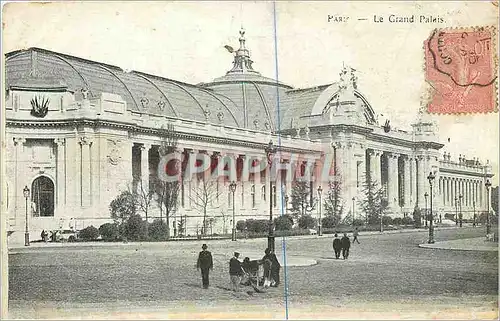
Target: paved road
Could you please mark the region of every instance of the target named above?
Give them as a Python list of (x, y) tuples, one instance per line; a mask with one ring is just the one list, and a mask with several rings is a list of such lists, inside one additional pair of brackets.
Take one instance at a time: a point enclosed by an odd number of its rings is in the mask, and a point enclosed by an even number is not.
[[(9, 303), (16, 316), (34, 317), (33, 307), (46, 307), (52, 305), (59, 307), (95, 307), (114, 304), (139, 307), (155, 304), (156, 308), (167, 306), (179, 309), (177, 302), (193, 301), (206, 307), (223, 306), (238, 299), (247, 307), (264, 304), (283, 317), (280, 311), (287, 303), (289, 310), (298, 309), (302, 311), (312, 304), (320, 311), (322, 307), (337, 308), (379, 306), (375, 302), (387, 304), (412, 302), (413, 309), (427, 300), (433, 304), (437, 302), (460, 302), (463, 311), (469, 311), (473, 307), (496, 313), (498, 288), (498, 252), (455, 251), (419, 248), (418, 244), (425, 242), (427, 235), (424, 231), (400, 234), (360, 235), (360, 244), (353, 244), (350, 258), (345, 261), (332, 259), (331, 237), (289, 238), (286, 242), (286, 255), (314, 258), (319, 264), (303, 267), (288, 267), (282, 271), (282, 278), (286, 274), (289, 295), (286, 303), (284, 299), (284, 287), (272, 289), (266, 293), (250, 295), (244, 293), (236, 295), (226, 289), (228, 285), (228, 260), (234, 249), (243, 254), (265, 248), (266, 240), (262, 239), (233, 242), (223, 241), (209, 241), (209, 248), (214, 254), (215, 268), (211, 276), (212, 287), (208, 290), (201, 290), (199, 276), (194, 266), (200, 244), (196, 242), (179, 242), (136, 244), (96, 247), (81, 246), (73, 247), (43, 248), (20, 250), (9, 256)], [(436, 241), (478, 237), (484, 232), (480, 229), (464, 228), (464, 229), (437, 231)], [(421, 311), (430, 309), (428, 304)]]

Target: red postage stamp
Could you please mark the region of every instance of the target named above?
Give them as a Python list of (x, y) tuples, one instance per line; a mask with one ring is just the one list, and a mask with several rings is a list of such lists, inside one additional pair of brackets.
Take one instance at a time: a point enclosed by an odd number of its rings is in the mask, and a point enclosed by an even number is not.
[(494, 28), (464, 28), (466, 29), (440, 30), (434, 30), (428, 39), (424, 42), (425, 54), (425, 75), (427, 83), (432, 87), (431, 99), (427, 106), (428, 112), (433, 113), (453, 114), (464, 113), (484, 113), (497, 111), (496, 87), (497, 75), (497, 65), (495, 61), (494, 34)]

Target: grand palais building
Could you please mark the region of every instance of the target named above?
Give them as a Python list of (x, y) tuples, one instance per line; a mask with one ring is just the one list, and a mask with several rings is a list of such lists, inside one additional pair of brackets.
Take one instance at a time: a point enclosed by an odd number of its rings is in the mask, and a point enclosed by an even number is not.
[[(34, 239), (39, 239), (41, 230), (80, 229), (90, 225), (98, 226), (111, 221), (109, 204), (121, 191), (137, 187), (138, 180), (147, 184), (157, 176), (161, 147), (167, 129), (173, 127), (178, 138), (177, 152), (182, 154), (203, 153), (213, 158), (231, 155), (243, 169), (256, 158), (265, 158), (265, 148), (271, 140), (278, 149), (280, 161), (285, 164), (295, 155), (300, 155), (305, 165), (314, 167), (323, 154), (332, 155), (341, 181), (341, 197), (346, 213), (359, 211), (354, 201), (362, 197), (363, 179), (368, 176), (384, 188), (391, 216), (403, 216), (412, 213), (415, 206), (426, 208), (426, 195), (429, 191), (428, 174), (434, 172), (433, 209), (438, 214), (455, 213), (458, 198), (464, 218), (471, 218), (474, 212), (486, 211), (488, 202), (485, 182), (493, 176), (490, 165), (481, 160), (443, 152), (445, 146), (438, 142), (436, 125), (422, 112), (407, 131), (392, 129), (385, 119), (379, 121), (373, 108), (358, 87), (356, 77), (352, 68), (344, 68), (334, 83), (316, 87), (299, 89), (263, 76), (255, 70), (242, 30), (238, 49), (234, 50), (233, 66), (226, 74), (209, 82), (195, 85), (137, 71), (126, 72), (115, 66), (38, 48), (15, 51), (6, 54), (5, 94), (6, 138), (4, 145), (6, 156), (6, 219), (10, 242), (23, 242), (26, 224)], [(291, 194), (292, 182), (283, 174), (273, 187), (274, 196), (269, 196), (269, 176), (263, 171), (262, 175), (255, 175), (249, 180), (237, 180), (234, 203), (236, 221), (250, 218), (265, 219), (269, 217), (269, 202), (273, 202), (275, 216), (285, 212), (288, 205), (279, 200)], [(194, 235), (201, 226), (203, 215), (191, 200), (199, 181), (181, 181), (178, 208), (169, 222), (186, 218), (187, 234)], [(210, 204), (207, 215), (213, 219), (213, 232), (220, 233), (232, 224), (232, 197), (227, 180), (217, 184), (218, 195)], [(328, 182), (317, 180), (312, 183), (313, 192), (322, 184), (323, 196), (329, 188)], [(153, 202), (149, 218), (159, 217), (158, 206)], [(30, 189), (29, 198), (25, 198), (23, 191), (26, 185)], [(317, 207), (310, 215), (317, 216)]]

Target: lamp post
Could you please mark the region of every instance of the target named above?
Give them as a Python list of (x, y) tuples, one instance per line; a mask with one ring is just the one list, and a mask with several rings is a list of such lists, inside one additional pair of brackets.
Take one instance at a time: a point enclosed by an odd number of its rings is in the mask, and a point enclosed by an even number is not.
[(432, 203), (433, 199), (432, 186), (435, 176), (432, 172), (430, 172), (427, 178), (429, 182), (430, 192), (430, 208), (429, 227), (429, 236), (428, 243), (430, 244), (434, 243), (434, 235), (433, 216), (433, 207)]
[(233, 216), (232, 223), (232, 241), (236, 241), (236, 230), (235, 211), (235, 198), (236, 184), (234, 181), (229, 184), (229, 188), (232, 194), (232, 212)]
[(425, 202), (425, 213), (424, 217), (425, 223), (425, 227), (427, 227), (428, 215), (428, 208), (427, 204), (428, 204), (427, 202), (429, 194), (427, 192), (424, 194)]
[(318, 236), (322, 236), (322, 224), (321, 220), (322, 212), (322, 188), (320, 185), (317, 190), (319, 198), (319, 214), (318, 231)]
[(475, 204), (475, 200), (473, 200), (473, 227), (476, 227), (476, 217)]
[(267, 158), (269, 167), (269, 221), (268, 244), (268, 248), (274, 252), (275, 246), (275, 242), (273, 224), (273, 215), (272, 217), (273, 200), (272, 181), (271, 172), (273, 159), (272, 159), (277, 150), (276, 146), (274, 146), (272, 141), (269, 141), (268, 145), (265, 147), (265, 151)]
[(30, 244), (30, 238), (28, 224), (28, 199), (30, 195), (30, 191), (28, 187), (26, 185), (23, 190), (23, 194), (25, 198), (25, 222), (25, 246), (29, 246)]
[(459, 226), (462, 227), (462, 203), (463, 195), (459, 195)]
[(456, 211), (455, 220), (457, 226), (458, 224), (458, 201), (457, 197), (454, 198), (455, 204), (455, 213)]
[(487, 226), (486, 233), (487, 235), (490, 234), (491, 230), (490, 219), (490, 211), (489, 207), (490, 203), (490, 191), (491, 183), (487, 178), (485, 185), (487, 193), (487, 200), (486, 198), (487, 204)]
[(287, 213), (288, 211), (288, 206), (289, 196), (287, 195), (285, 195), (285, 214), (289, 214)]
[(353, 219), (352, 223), (353, 221), (353, 225), (354, 227), (355, 213), (355, 197), (352, 197), (352, 207)]

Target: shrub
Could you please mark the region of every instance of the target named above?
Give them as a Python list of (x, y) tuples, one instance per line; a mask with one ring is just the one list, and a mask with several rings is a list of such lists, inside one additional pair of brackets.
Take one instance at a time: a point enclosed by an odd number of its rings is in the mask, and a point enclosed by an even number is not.
[(102, 224), (99, 228), (99, 232), (101, 236), (104, 241), (114, 241), (118, 240), (119, 236), (119, 230), (117, 224), (111, 223), (104, 223), (106, 224)]
[(83, 229), (79, 232), (79, 237), (84, 240), (87, 241), (94, 240), (98, 238), (99, 236), (99, 230), (95, 227), (91, 225)]
[[(418, 228), (421, 227), (422, 215), (422, 213), (419, 207), (415, 207), (413, 213), (413, 215), (414, 227)], [(402, 222), (400, 223), (404, 224), (402, 219)]]
[(244, 231), (246, 226), (246, 221), (242, 220), (238, 220), (240, 221), (237, 221), (236, 225), (236, 229), (241, 232), (242, 231)]
[(144, 240), (146, 236), (146, 223), (140, 215), (132, 215), (123, 225), (122, 232), (122, 236), (125, 236), (127, 240), (136, 241), (140, 240)]
[(316, 219), (309, 215), (304, 215), (299, 218), (298, 223), (299, 228), (306, 229), (311, 229), (316, 227)]
[(156, 219), (151, 223), (149, 225), (149, 237), (154, 240), (165, 240), (167, 235), (167, 228), (168, 228), (166, 224), (163, 220)]
[(136, 214), (136, 200), (133, 194), (127, 191), (124, 191), (116, 197), (110, 204), (110, 208), (111, 216), (114, 220), (122, 223), (126, 221), (130, 217)]
[(382, 219), (382, 223), (384, 226), (391, 225), (393, 222), (392, 218), (389, 216), (383, 216)]
[(248, 231), (251, 232), (260, 233), (267, 232), (269, 229), (269, 221), (267, 220), (258, 220), (250, 219), (246, 221), (246, 226)]
[(333, 228), (337, 225), (336, 223), (336, 219), (332, 216), (327, 216), (323, 218), (322, 217), (321, 223), (323, 228)]
[(398, 217), (397, 217), (393, 219), (393, 224), (396, 225), (402, 225), (402, 218)]
[(414, 220), (411, 217), (407, 216), (405, 217), (403, 217), (402, 220), (402, 224), (405, 225), (410, 225), (414, 224)]
[(288, 231), (292, 229), (293, 223), (293, 219), (291, 215), (286, 214), (278, 217), (274, 220), (274, 222), (276, 230), (284, 231)]
[(365, 222), (363, 221), (365, 220), (359, 219), (354, 219), (353, 221), (353, 225), (356, 226), (363, 226)]

